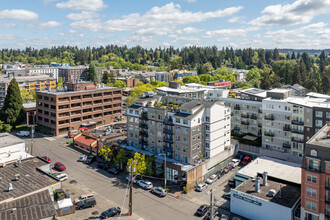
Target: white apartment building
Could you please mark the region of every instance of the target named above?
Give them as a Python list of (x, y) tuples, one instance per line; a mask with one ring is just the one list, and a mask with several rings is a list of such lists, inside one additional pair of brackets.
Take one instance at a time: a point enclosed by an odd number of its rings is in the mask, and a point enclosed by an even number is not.
[(49, 75), (58, 81), (58, 76), (59, 68), (57, 67), (45, 67), (47, 68), (42, 68), (28, 69), (28, 72), (31, 76), (31, 74), (42, 75)]

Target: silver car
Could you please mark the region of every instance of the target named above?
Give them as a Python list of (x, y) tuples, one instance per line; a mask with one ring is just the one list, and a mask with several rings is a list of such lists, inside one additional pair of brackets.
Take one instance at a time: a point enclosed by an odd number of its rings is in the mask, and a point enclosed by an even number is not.
[(197, 184), (196, 191), (201, 192), (209, 186), (205, 183), (199, 183), (201, 184)]

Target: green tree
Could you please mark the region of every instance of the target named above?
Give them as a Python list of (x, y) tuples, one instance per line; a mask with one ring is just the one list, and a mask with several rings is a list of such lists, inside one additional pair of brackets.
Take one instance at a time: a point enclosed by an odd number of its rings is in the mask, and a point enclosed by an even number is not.
[(182, 81), (186, 84), (187, 83), (201, 83), (200, 78), (197, 76), (188, 76), (184, 77)]
[(141, 174), (145, 174), (146, 168), (147, 170), (145, 155), (137, 152), (134, 155), (134, 157), (129, 159), (127, 163), (127, 171), (129, 171), (129, 168), (132, 163), (133, 168), (135, 168), (135, 173)]
[(17, 125), (21, 122), (24, 116), (24, 111), (23, 102), (18, 84), (15, 78), (13, 78), (10, 83), (7, 90), (7, 95), (6, 95), (3, 107), (0, 112), (0, 119), (6, 124), (8, 124), (15, 127)]
[(106, 161), (110, 161), (112, 156), (112, 152), (113, 153), (110, 147), (105, 145), (99, 150), (99, 156), (103, 158)]
[(214, 79), (212, 75), (208, 74), (201, 74), (200, 76), (199, 74), (200, 81), (207, 82), (214, 81)]
[(24, 104), (25, 103), (26, 103), (30, 101), (31, 99), (29, 92), (28, 93), (27, 89), (23, 88), (22, 90), (21, 88), (21, 96)]
[(257, 79), (257, 80), (261, 78), (262, 70), (258, 69), (259, 68), (254, 68), (250, 70), (249, 71), (246, 76), (246, 80), (249, 81), (254, 80), (252, 79)]
[(126, 83), (120, 80), (116, 80), (114, 83), (114, 86), (117, 87), (126, 88), (127, 84), (126, 86)]
[(263, 71), (263, 75), (261, 81), (260, 87), (263, 89), (267, 90), (271, 88), (271, 81), (270, 76), (271, 70), (269, 68), (265, 68)]
[(106, 84), (111, 82), (110, 73), (107, 71), (105, 71), (102, 76), (102, 83)]
[(88, 79), (88, 80), (93, 81), (98, 83), (98, 75), (96, 67), (94, 62), (91, 62), (89, 66)]
[(120, 165), (120, 169), (122, 170), (123, 168), (123, 164), (127, 162), (128, 158), (125, 155), (125, 150), (121, 148), (117, 154), (114, 158), (114, 163)]

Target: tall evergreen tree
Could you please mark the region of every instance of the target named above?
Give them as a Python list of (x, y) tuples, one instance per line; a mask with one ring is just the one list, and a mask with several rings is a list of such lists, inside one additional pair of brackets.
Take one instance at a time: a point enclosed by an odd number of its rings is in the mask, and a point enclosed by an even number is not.
[(295, 52), (293, 51), (291, 55), (291, 60), (295, 60), (296, 58)]
[(15, 78), (13, 78), (10, 83), (8, 87), (3, 107), (0, 112), (0, 117), (2, 121), (6, 124), (11, 124), (9, 125), (15, 126), (19, 124), (22, 120), (24, 116), (24, 113), (23, 102), (18, 84)]
[(98, 75), (96, 67), (94, 63), (95, 62), (91, 62), (89, 66), (89, 70), (88, 79), (91, 81), (97, 82), (98, 84)]

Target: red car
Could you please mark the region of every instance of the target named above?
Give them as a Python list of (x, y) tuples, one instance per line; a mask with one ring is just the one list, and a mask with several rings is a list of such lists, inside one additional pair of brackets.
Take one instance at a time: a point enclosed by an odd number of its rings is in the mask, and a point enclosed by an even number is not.
[(79, 130), (84, 131), (88, 130), (88, 128), (84, 127), (80, 127)]
[(251, 162), (252, 159), (250, 157), (246, 156), (245, 156), (241, 162), (243, 165), (246, 165)]
[(54, 164), (54, 168), (59, 171), (65, 171), (66, 169), (66, 167), (64, 166), (65, 165), (59, 162), (57, 162)]
[(49, 163), (51, 162), (51, 159), (49, 157), (45, 156), (43, 156), (42, 159)]

